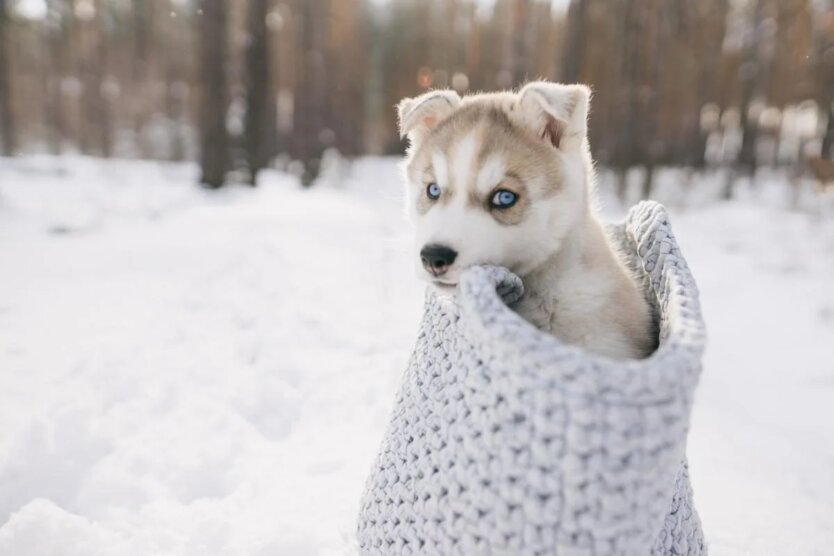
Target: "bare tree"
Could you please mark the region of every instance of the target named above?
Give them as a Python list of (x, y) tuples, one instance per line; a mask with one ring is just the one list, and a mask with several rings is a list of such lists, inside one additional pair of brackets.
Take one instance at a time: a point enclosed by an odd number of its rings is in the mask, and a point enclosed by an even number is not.
[[(188, 39), (174, 23), (174, 18), (166, 17), (161, 20), (159, 33), (161, 38), (157, 42), (156, 52), (163, 51), (155, 56), (164, 60), (165, 104), (166, 121), (170, 138), (170, 148), (169, 159), (173, 161), (183, 161), (186, 157), (186, 141), (184, 130), (187, 125), (187, 119), (186, 102), (189, 90), (186, 67), (188, 58), (165, 56), (165, 48), (171, 48), (181, 52), (186, 52), (190, 51)], [(169, 0), (164, 0), (169, 10), (177, 9), (175, 5)]]
[[(822, 111), (827, 114), (827, 125), (822, 140), (821, 153), (824, 158), (834, 158), (834, 18), (819, 18), (823, 21), (817, 34), (814, 70), (817, 79), (816, 88), (817, 102)], [(834, 10), (834, 5), (828, 8)]]
[(81, 99), (79, 126), (80, 145), (82, 152), (109, 156), (111, 147), (111, 130), (110, 111), (104, 95), (108, 47), (106, 43), (106, 31), (103, 27), (104, 19), (102, 12), (106, 9), (106, 4), (100, 0), (84, 5), (84, 9), (77, 11), (73, 23), (74, 38), (77, 45), (78, 65), (83, 91)]
[(726, 15), (729, 0), (712, 0), (687, 5), (694, 13), (696, 20), (693, 25), (697, 41), (691, 46), (702, 54), (697, 82), (697, 102), (691, 117), (688, 130), (691, 143), (687, 149), (687, 160), (697, 167), (703, 167), (706, 162), (705, 156), (706, 152), (707, 135), (701, 127), (701, 111), (707, 103), (717, 100), (717, 89), (716, 84), (721, 57), (722, 45), (725, 35)]
[(751, 13), (750, 29), (743, 53), (743, 61), (739, 71), (739, 77), (741, 90), (740, 109), (740, 121), (743, 135), (741, 148), (739, 153), (738, 162), (741, 167), (754, 176), (757, 167), (756, 152), (756, 146), (758, 138), (758, 122), (751, 120), (753, 103), (763, 94), (767, 69), (767, 65), (763, 57), (765, 22), (764, 14), (766, 0), (754, 0), (755, 4)]
[(246, 54), (247, 103), (245, 125), (245, 146), (250, 185), (256, 185), (258, 172), (267, 165), (270, 150), (268, 142), (270, 131), (274, 118), (270, 111), (270, 85), (271, 81), (268, 37), (267, 18), (269, 0), (249, 0), (249, 35)]
[(828, 115), (827, 124), (821, 147), (821, 152), (823, 157), (831, 159), (834, 155), (834, 107), (832, 107), (834, 100), (829, 100), (828, 105)]
[(59, 154), (67, 137), (67, 126), (62, 89), (63, 82), (67, 77), (71, 51), (71, 38), (70, 27), (72, 7), (62, 0), (47, 0), (48, 11), (45, 42), (48, 46), (48, 64), (47, 81), (45, 90), (46, 102), (47, 125), (49, 132), (49, 141), (53, 154)]
[(8, 36), (10, 28), (10, 21), (9, 10), (6, 0), (0, 0), (0, 138), (2, 142), (2, 153), (6, 156), (11, 156), (16, 148), (16, 130), (11, 100), (11, 75), (8, 52), (11, 42)]
[(201, 147), (200, 158), (202, 174), (200, 180), (203, 185), (210, 188), (220, 188), (224, 183), (229, 164), (229, 139), (226, 121), (228, 106), (227, 76), (226, 69), (228, 33), (227, 28), (227, 6), (225, 0), (202, 0), (201, 5), (202, 17), (197, 18), (201, 38), (200, 51), (202, 96), (200, 110), (200, 120)]
[(530, 0), (513, 0), (509, 22), (510, 29), (509, 40), (506, 46), (507, 52), (505, 60), (507, 74), (512, 76), (512, 83), (517, 86), (529, 78), (530, 68), (530, 53), (529, 42), (532, 38), (532, 29), (530, 23)]
[(330, 118), (327, 127), (335, 132), (334, 145), (342, 155), (353, 156), (360, 154), (363, 150), (364, 123), (366, 118), (365, 97), (369, 60), (362, 54), (368, 50), (365, 41), (367, 30), (363, 24), (363, 0), (340, 0), (331, 4), (331, 23), (329, 30), (328, 53), (328, 75), (331, 84), (328, 88), (328, 102)]
[(469, 81), (470, 87), (476, 89), (480, 86), (479, 77), (479, 71), (481, 64), (481, 55), (480, 26), (477, 14), (477, 6), (473, 3), (467, 6), (468, 32), (465, 54), (465, 66)]
[(561, 81), (565, 83), (574, 83), (580, 81), (584, 58), (585, 39), (587, 32), (587, 11), (589, 0), (571, 0), (568, 11), (567, 22), (567, 36), (562, 48)]
[(680, 25), (683, 19), (682, 4), (680, 0), (662, 2), (659, 6), (650, 7), (645, 11), (652, 16), (651, 27), (653, 28), (654, 40), (650, 46), (646, 61), (648, 75), (647, 80), (648, 86), (644, 88), (645, 94), (641, 95), (641, 108), (640, 113), (641, 125), (644, 129), (643, 139), (646, 143), (643, 148), (643, 160), (645, 167), (641, 198), (649, 199), (653, 191), (655, 169), (663, 155), (664, 143), (658, 139), (660, 122), (659, 115), (663, 89), (662, 75), (667, 59), (667, 51), (669, 47), (670, 25), (673, 20)]
[(297, 67), (296, 91), (294, 97), (292, 155), (303, 164), (302, 181), (303, 185), (311, 185), (320, 172), (321, 159), (324, 149), (332, 140), (333, 131), (325, 127), (328, 120), (327, 107), (327, 74), (325, 49), (328, 21), (328, 0), (298, 0), (299, 18), (298, 40), (299, 60)]
[(621, 134), (614, 159), (619, 173), (619, 194), (624, 198), (627, 187), (627, 172), (630, 167), (644, 160), (645, 143), (647, 139), (645, 133), (645, 122), (642, 118), (640, 93), (643, 89), (641, 85), (641, 58), (642, 54), (641, 41), (645, 34), (645, 23), (643, 5), (639, 0), (625, 0), (623, 7), (623, 16), (621, 34), (622, 65), (620, 78), (622, 86), (619, 101), (623, 111), (619, 130)]
[(137, 147), (142, 156), (149, 156), (152, 150), (146, 131), (147, 125), (151, 119), (155, 100), (153, 92), (154, 80), (155, 75), (152, 66), (156, 60), (154, 53), (154, 43), (157, 38), (155, 33), (156, 13), (157, 2), (153, 0), (132, 3), (133, 58), (131, 81), (134, 89), (141, 92), (137, 97), (132, 106), (133, 126), (136, 136)]

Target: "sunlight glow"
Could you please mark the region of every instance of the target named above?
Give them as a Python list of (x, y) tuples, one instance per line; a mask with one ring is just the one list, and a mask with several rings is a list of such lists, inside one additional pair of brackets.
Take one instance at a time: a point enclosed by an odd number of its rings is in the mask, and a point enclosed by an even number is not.
[(26, 19), (41, 19), (46, 16), (48, 8), (45, 0), (18, 0), (14, 7), (17, 14)]

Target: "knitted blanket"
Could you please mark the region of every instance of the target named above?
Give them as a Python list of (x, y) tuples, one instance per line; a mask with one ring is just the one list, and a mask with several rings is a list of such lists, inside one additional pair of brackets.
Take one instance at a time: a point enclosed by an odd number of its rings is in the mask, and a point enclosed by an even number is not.
[(705, 338), (696, 285), (674, 239), (665, 208), (645, 201), (631, 209), (624, 224), (610, 225), (610, 234), (641, 281), (659, 319), (660, 347), (649, 359), (618, 362), (582, 351), (534, 328), (508, 307), (523, 295), (521, 280), (505, 269), (475, 266), (463, 274), (454, 300), (428, 294), (420, 334), (396, 400), (391, 421), (366, 486), (358, 521), (358, 540), (362, 554), (375, 555), (652, 555), (705, 555), (706, 549), (688, 478), (685, 450), (693, 393), (700, 373)]

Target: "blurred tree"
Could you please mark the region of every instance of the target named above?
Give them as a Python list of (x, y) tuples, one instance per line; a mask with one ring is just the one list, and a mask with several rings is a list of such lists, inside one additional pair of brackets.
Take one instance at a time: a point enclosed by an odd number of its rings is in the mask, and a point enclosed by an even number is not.
[(365, 16), (361, 0), (341, 0), (330, 4), (329, 10), (330, 20), (325, 47), (326, 57), (325, 63), (328, 70), (327, 105), (326, 139), (333, 141), (329, 146), (335, 147), (342, 154), (352, 156), (359, 154), (364, 150), (364, 123), (366, 116), (365, 96), (368, 92), (367, 80), (368, 76), (369, 52), (364, 38), (366, 34), (363, 22)]
[(12, 156), (16, 149), (16, 129), (11, 100), (12, 91), (9, 50), (11, 43), (9, 36), (11, 29), (9, 7), (6, 0), (0, 0), (0, 140), (2, 144), (2, 153), (6, 156)]
[(227, 21), (228, 14), (225, 0), (201, 0), (196, 22), (200, 30), (201, 95), (200, 120), (201, 145), (200, 158), (202, 171), (200, 181), (205, 187), (218, 188), (224, 184), (227, 171), (229, 167), (229, 138), (226, 122), (228, 108), (227, 59), (228, 36)]
[(247, 96), (245, 126), (245, 146), (249, 176), (249, 183), (254, 187), (257, 183), (257, 174), (267, 165), (270, 154), (269, 140), (275, 120), (271, 99), (272, 95), (270, 88), (271, 83), (270, 72), (271, 67), (267, 19), (269, 0), (249, 0), (248, 18), (249, 22), (249, 33), (246, 51), (246, 64)]
[(292, 156), (303, 165), (301, 180), (304, 185), (310, 186), (319, 175), (322, 155), (326, 147), (331, 145), (335, 139), (333, 130), (325, 126), (329, 119), (327, 108), (327, 78), (328, 72), (325, 46), (329, 23), (329, 0), (297, 0), (296, 6), (299, 20), (298, 37), (300, 59), (297, 68), (296, 91), (294, 97)]
[(75, 7), (75, 40), (78, 47), (78, 65), (84, 94), (81, 99), (80, 136), (80, 145), (82, 152), (108, 157), (112, 147), (112, 127), (111, 116), (106, 96), (111, 89), (106, 81), (108, 48), (106, 35), (104, 10), (109, 6), (102, 0), (81, 0)]
[(642, 156), (645, 167), (641, 194), (641, 198), (646, 199), (650, 198), (653, 190), (655, 168), (662, 160), (666, 146), (660, 138), (661, 123), (660, 119), (662, 104), (667, 100), (663, 95), (664, 90), (662, 78), (663, 70), (671, 53), (670, 37), (672, 25), (681, 23), (683, 19), (682, 4), (679, 0), (661, 0), (658, 5), (647, 7), (644, 17), (649, 18), (648, 26), (651, 30), (651, 39), (645, 47), (644, 59), (647, 66), (646, 84), (640, 97), (640, 117), (643, 122), (643, 137)]
[[(188, 126), (186, 103), (191, 89), (190, 80), (190, 59), (186, 54), (193, 50), (189, 35), (185, 33), (178, 22), (179, 18), (185, 20), (189, 12), (179, 7), (170, 0), (156, 0), (163, 2), (168, 10), (161, 12), (159, 38), (155, 41), (154, 58), (164, 60), (164, 107), (169, 140), (168, 159), (175, 161), (185, 160), (187, 155), (186, 149), (187, 135), (184, 131)], [(165, 17), (166, 13), (175, 15), (180, 14), (184, 17)], [(170, 52), (177, 52), (178, 56), (171, 55)]]
[(633, 166), (640, 164), (645, 160), (646, 137), (644, 132), (647, 124), (642, 107), (641, 94), (645, 95), (646, 91), (641, 80), (643, 65), (641, 61), (643, 54), (641, 41), (647, 36), (644, 4), (637, 0), (624, 0), (623, 6), (624, 12), (621, 43), (622, 47), (622, 62), (620, 79), (623, 86), (621, 92), (622, 117), (618, 131), (620, 135), (617, 153), (614, 160), (619, 173), (619, 194), (624, 199), (627, 189), (627, 170)]
[(816, 44), (814, 60), (814, 70), (816, 77), (816, 101), (822, 112), (826, 115), (827, 123), (822, 139), (821, 150), (822, 156), (830, 159), (834, 158), (834, 6), (834, 2), (827, 2), (828, 9), (818, 21), (818, 28), (816, 34)]
[(755, 103), (763, 97), (763, 93), (766, 71), (766, 61), (762, 58), (772, 20), (765, 18), (766, 10), (766, 0), (753, 0), (753, 6), (750, 12), (750, 18), (744, 36), (743, 60), (739, 72), (739, 78), (741, 91), (740, 106), (741, 127), (743, 136), (738, 161), (742, 168), (752, 175), (756, 172), (756, 146), (758, 134), (758, 107)]
[(157, 25), (161, 14), (168, 15), (167, 6), (163, 5), (157, 0), (147, 0), (132, 3), (133, 59), (131, 66), (131, 84), (133, 89), (141, 92), (132, 104), (132, 126), (136, 135), (137, 148), (142, 156), (149, 157), (154, 150), (147, 130), (157, 107), (154, 86), (156, 85), (159, 60), (155, 54), (155, 46), (161, 38), (158, 33)]
[(509, 31), (505, 59), (505, 67), (503, 71), (512, 78), (512, 84), (517, 85), (527, 81), (530, 73), (530, 53), (529, 42), (534, 40), (531, 24), (531, 17), (530, 0), (512, 0), (509, 22)]
[(71, 16), (72, 7), (64, 0), (47, 0), (47, 17), (45, 31), (48, 50), (48, 75), (45, 96), (45, 102), (46, 124), (48, 128), (48, 141), (53, 154), (59, 154), (62, 150), (68, 135), (64, 103), (63, 85), (67, 75), (71, 52), (71, 39), (69, 23)]
[(562, 51), (562, 60), (560, 80), (565, 83), (575, 83), (581, 81), (581, 69), (583, 68), (585, 39), (587, 35), (587, 12), (589, 0), (571, 0), (568, 10), (566, 35)]
[(481, 45), (480, 40), (481, 28), (477, 13), (477, 6), (471, 2), (466, 5), (467, 14), (466, 15), (468, 25), (467, 30), (465, 57), (465, 69), (469, 86), (476, 89), (480, 86), (480, 74), (479, 69), (481, 65)]
[(726, 31), (726, 14), (728, 7), (728, 0), (703, 0), (703, 1), (686, 5), (692, 10), (691, 19), (691, 39), (689, 44), (698, 74), (696, 78), (697, 97), (690, 110), (685, 133), (689, 140), (686, 151), (686, 161), (697, 168), (704, 168), (708, 130), (702, 127), (701, 112), (708, 103), (718, 103), (718, 89), (717, 84), (723, 44)]

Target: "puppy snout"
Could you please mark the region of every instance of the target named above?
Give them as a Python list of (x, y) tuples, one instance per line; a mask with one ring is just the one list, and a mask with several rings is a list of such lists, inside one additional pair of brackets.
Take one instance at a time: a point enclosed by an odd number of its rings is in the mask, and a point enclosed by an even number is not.
[(434, 276), (440, 276), (446, 273), (457, 257), (457, 252), (447, 246), (435, 244), (431, 244), (423, 247), (420, 253), (422, 263), (425, 269)]

